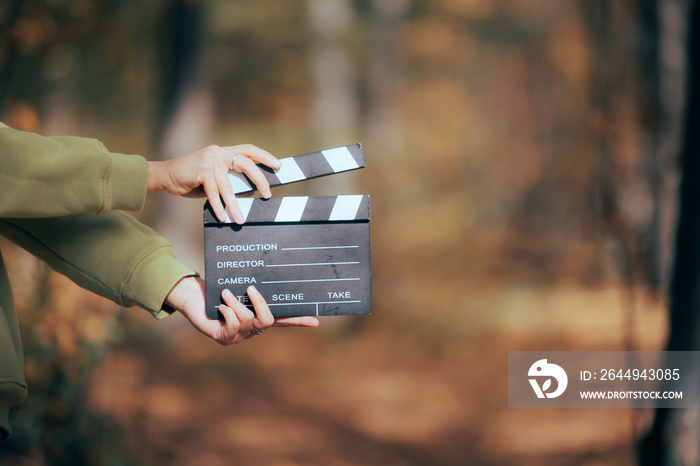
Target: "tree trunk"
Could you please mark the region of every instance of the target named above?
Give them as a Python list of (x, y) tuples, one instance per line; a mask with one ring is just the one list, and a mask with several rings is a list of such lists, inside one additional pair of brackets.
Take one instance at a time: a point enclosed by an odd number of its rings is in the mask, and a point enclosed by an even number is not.
[[(352, 37), (353, 15), (352, 3), (348, 0), (307, 0), (307, 8), (310, 25), (315, 37), (309, 48), (309, 59), (314, 86), (314, 95), (311, 122), (316, 141), (320, 148), (329, 148), (358, 142), (353, 139), (357, 129), (359, 116), (356, 66), (349, 52), (349, 41)], [(317, 180), (314, 184), (324, 195), (350, 193), (355, 191), (354, 177), (341, 176)]]
[[(697, 201), (700, 197), (700, 112), (700, 88), (697, 80), (700, 76), (700, 8), (694, 3), (689, 14), (687, 68), (687, 104), (683, 138), (681, 149), (681, 175), (679, 220), (676, 239), (675, 260), (672, 272), (670, 291), (670, 332), (666, 350), (671, 351), (700, 351), (700, 240), (700, 211), (697, 207)], [(658, 409), (652, 428), (640, 446), (643, 465), (674, 465), (697, 464), (700, 457), (700, 420), (695, 409)], [(692, 373), (683, 375), (687, 378), (700, 378), (700, 366)]]
[[(205, 11), (203, 3), (184, 0), (177, 0), (168, 5), (161, 28), (163, 32), (160, 52), (159, 107), (154, 136), (154, 155), (156, 159), (162, 160), (190, 153), (210, 144), (210, 131), (214, 122), (214, 107), (211, 92), (201, 83), (200, 74)], [(200, 243), (192, 240), (202, 236), (202, 224), (192, 220), (201, 218), (201, 208), (199, 203), (167, 195), (159, 195), (150, 202), (149, 210), (150, 222), (155, 225), (156, 230), (170, 241), (177, 251), (179, 260), (196, 270), (203, 270), (203, 259)]]

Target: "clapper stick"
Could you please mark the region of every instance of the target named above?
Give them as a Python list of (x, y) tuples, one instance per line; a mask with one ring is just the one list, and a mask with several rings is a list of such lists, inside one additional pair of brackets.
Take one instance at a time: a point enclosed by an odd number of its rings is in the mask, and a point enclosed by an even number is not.
[[(370, 236), (369, 231), (370, 209), (368, 195), (301, 196), (260, 199), (247, 198), (237, 199), (246, 221), (242, 226), (230, 221), (220, 222), (207, 202), (204, 209), (205, 287), (207, 317), (212, 319), (221, 318), (218, 308), (221, 303), (221, 292), (227, 288), (244, 304), (253, 309), (246, 294), (247, 286), (254, 285), (266, 299), (275, 317), (369, 314), (371, 310)], [(271, 187), (365, 167), (361, 146), (356, 144), (282, 159), (282, 168), (275, 171), (260, 165)], [(229, 174), (236, 193), (252, 192), (251, 182), (243, 174)]]
[[(274, 170), (262, 164), (257, 164), (263, 173), (271, 187), (277, 186), (352, 170), (364, 168), (365, 164), (362, 149), (360, 143), (281, 159), (281, 168)], [(245, 174), (233, 172), (228, 175), (236, 195), (254, 191), (253, 184)]]

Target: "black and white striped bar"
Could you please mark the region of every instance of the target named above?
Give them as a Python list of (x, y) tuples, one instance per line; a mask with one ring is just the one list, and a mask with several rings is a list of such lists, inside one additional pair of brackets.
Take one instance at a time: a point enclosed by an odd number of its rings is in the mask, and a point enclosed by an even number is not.
[[(361, 145), (356, 144), (280, 159), (281, 169), (273, 170), (261, 164), (258, 164), (271, 187), (287, 184), (365, 167), (365, 163)], [(236, 194), (247, 193), (255, 190), (254, 186), (248, 177), (241, 173), (231, 172), (228, 176)]]
[(254, 198), (238, 199), (247, 221), (242, 225), (230, 222), (218, 222), (209, 206), (205, 207), (204, 216), (206, 313), (209, 318), (219, 318), (218, 306), (222, 303), (221, 292), (227, 288), (242, 302), (252, 308), (246, 296), (246, 288), (252, 284), (262, 293), (275, 317), (311, 315), (336, 315), (367, 314), (371, 313), (371, 280), (369, 223), (370, 217), (369, 195), (338, 196), (307, 197), (303, 196), (264, 199)]
[[(241, 198), (237, 199), (246, 223), (268, 223), (322, 221), (329, 222), (364, 220), (369, 220), (369, 195), (339, 195), (337, 196), (319, 196), (315, 197), (299, 196), (271, 198), (266, 200), (261, 198)], [(204, 224), (219, 224), (234, 223), (226, 211), (227, 221), (221, 222), (216, 218), (211, 207), (207, 204), (204, 211)]]

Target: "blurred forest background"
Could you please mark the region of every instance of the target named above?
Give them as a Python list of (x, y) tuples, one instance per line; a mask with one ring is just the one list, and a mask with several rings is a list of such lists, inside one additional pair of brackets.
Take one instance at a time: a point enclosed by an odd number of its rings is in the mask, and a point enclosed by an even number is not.
[[(280, 158), (361, 141), (368, 166), (365, 170), (277, 189), (272, 195), (370, 193), (372, 202), (373, 315), (322, 319), (320, 329), (275, 329), (235, 347), (222, 348), (198, 334), (178, 315), (159, 322), (137, 309), (124, 310), (82, 290), (6, 240), (0, 242), (12, 281), (23, 333), (30, 398), (13, 412), (14, 435), (0, 450), (2, 464), (284, 465), (635, 464), (639, 442), (652, 423), (653, 412), (641, 410), (532, 410), (507, 408), (507, 353), (519, 350), (661, 350), (668, 335), (668, 294), (673, 258), (687, 65), (688, 2), (681, 0), (431, 0), (288, 0), (280, 3), (245, 0), (6, 0), (0, 3), (0, 119), (13, 127), (47, 135), (66, 134), (99, 138), (111, 151), (141, 154), (153, 160), (182, 155), (209, 144), (254, 143)], [(174, 243), (183, 262), (202, 271), (201, 202), (154, 195), (138, 216)]]

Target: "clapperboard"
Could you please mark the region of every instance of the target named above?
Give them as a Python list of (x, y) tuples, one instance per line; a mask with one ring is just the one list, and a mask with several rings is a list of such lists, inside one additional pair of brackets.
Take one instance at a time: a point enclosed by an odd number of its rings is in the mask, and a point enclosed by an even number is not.
[[(246, 222), (241, 226), (230, 220), (220, 222), (207, 202), (204, 209), (205, 284), (206, 315), (212, 319), (221, 318), (217, 308), (222, 303), (221, 292), (227, 288), (244, 304), (252, 308), (246, 293), (247, 286), (254, 285), (265, 298), (275, 317), (346, 315), (367, 314), (371, 313), (370, 236), (369, 231), (370, 209), (368, 195), (298, 196), (266, 199), (256, 198), (237, 198)], [(273, 170), (259, 164), (271, 187), (365, 167), (361, 145), (348, 146), (281, 159), (281, 169)], [(253, 191), (252, 182), (241, 173), (229, 173), (236, 194)]]

